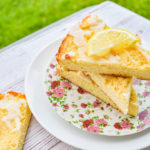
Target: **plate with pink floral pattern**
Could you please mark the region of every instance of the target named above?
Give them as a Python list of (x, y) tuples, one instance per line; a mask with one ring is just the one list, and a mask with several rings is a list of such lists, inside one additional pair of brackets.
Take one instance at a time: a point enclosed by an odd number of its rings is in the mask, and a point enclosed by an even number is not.
[(150, 127), (150, 100), (149, 102), (150, 94), (150, 83), (149, 81), (134, 79), (133, 84), (134, 89), (136, 90), (139, 101), (139, 113), (135, 118), (129, 115), (125, 115), (120, 113), (109, 105), (104, 103), (103, 101), (88, 93), (87, 92), (61, 77), (56, 74), (56, 67), (57, 63), (55, 57), (50, 61), (46, 71), (46, 76), (44, 81), (45, 87), (45, 92), (47, 96), (50, 106), (54, 108), (58, 115), (60, 116), (69, 123), (82, 130), (90, 132), (97, 134), (112, 136), (120, 136), (132, 134), (139, 132), (149, 127)]

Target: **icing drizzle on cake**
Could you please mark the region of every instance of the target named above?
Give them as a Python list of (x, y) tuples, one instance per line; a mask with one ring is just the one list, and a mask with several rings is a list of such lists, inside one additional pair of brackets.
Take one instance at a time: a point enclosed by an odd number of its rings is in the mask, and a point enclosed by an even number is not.
[[(21, 111), (20, 109), (22, 105), (26, 106), (26, 102), (25, 99), (17, 99), (16, 97), (8, 95), (4, 95), (6, 96), (4, 98), (0, 100), (0, 109), (1, 109), (7, 110), (7, 115), (2, 117), (2, 121), (5, 122), (5, 123), (8, 127), (9, 129), (10, 127), (11, 131), (16, 131), (20, 129), (21, 124), (20, 120), (23, 116), (22, 117)], [(16, 122), (15, 123), (15, 127), (12, 126), (12, 121)]]
[(78, 23), (72, 27), (72, 28), (69, 33), (70, 35), (74, 37), (74, 42), (78, 47), (78, 51), (80, 58), (78, 60), (82, 59), (83, 60), (87, 62), (87, 61), (94, 62), (96, 61), (98, 63), (118, 63), (118, 60), (121, 58), (117, 55), (115, 56), (111, 54), (110, 54), (104, 58), (99, 59), (95, 59), (87, 56), (88, 47), (88, 43), (86, 38), (84, 37), (89, 36), (91, 36), (93, 32), (94, 33), (97, 32), (101, 30), (105, 30), (104, 29), (106, 25), (106, 24), (95, 15), (92, 15), (88, 17), (87, 22), (90, 25), (89, 28), (85, 29), (84, 30), (80, 27), (82, 23)]

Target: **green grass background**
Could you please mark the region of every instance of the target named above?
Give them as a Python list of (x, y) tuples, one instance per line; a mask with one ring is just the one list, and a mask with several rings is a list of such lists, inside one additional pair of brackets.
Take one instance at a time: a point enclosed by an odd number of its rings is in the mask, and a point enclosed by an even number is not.
[[(50, 24), (56, 21), (77, 11), (88, 6), (89, 6), (101, 3), (102, 2), (106, 0), (1, 0), (0, 3), (0, 48), (2, 48), (21, 38), (34, 32), (41, 28)], [(150, 0), (112, 0), (112, 1), (129, 9), (149, 19), (150, 19)]]

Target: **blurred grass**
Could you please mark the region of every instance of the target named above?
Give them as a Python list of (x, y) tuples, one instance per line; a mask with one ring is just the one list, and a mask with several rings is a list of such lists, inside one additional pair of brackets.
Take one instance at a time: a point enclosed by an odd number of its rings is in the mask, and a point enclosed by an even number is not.
[[(41, 28), (54, 22), (79, 10), (88, 6), (89, 6), (101, 3), (102, 2), (106, 0), (35, 0), (1, 0), (0, 3), (0, 48), (2, 48), (15, 41), (31, 33), (36, 31)], [(149, 19), (150, 19), (150, 0), (111, 0), (113, 1)]]

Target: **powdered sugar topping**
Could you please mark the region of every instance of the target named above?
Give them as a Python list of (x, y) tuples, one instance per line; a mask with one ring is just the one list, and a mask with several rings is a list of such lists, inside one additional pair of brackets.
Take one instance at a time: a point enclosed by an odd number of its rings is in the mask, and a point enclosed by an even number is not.
[[(73, 27), (69, 33), (70, 35), (74, 37), (74, 42), (78, 47), (79, 56), (80, 56), (79, 60), (82, 59), (84, 61), (93, 63), (97, 62), (95, 63), (118, 63), (118, 60), (121, 58), (118, 56), (108, 55), (108, 59), (102, 59), (96, 60), (87, 56), (88, 47), (88, 43), (85, 37), (88, 36), (90, 36), (93, 32), (97, 32), (104, 29), (105, 25), (106, 26), (104, 22), (101, 20), (95, 15), (92, 15), (88, 17), (87, 22), (91, 25), (88, 29), (84, 30), (80, 28), (81, 23), (79, 23), (74, 26)], [(65, 57), (63, 56), (62, 56), (63, 58)]]
[[(10, 100), (10, 98), (8, 94), (7, 96), (4, 97), (4, 99), (0, 100), (0, 108), (2, 109), (6, 109), (8, 112), (8, 114), (2, 118), (2, 122), (3, 120), (9, 128), (13, 131), (16, 131), (20, 129), (21, 124), (20, 119), (22, 118), (22, 114), (21, 113), (20, 108), (22, 105), (26, 106), (26, 103), (24, 99), (22, 99), (16, 100), (14, 96), (12, 100), (12, 96)], [(12, 126), (11, 121), (14, 120), (16, 125), (15, 128)]]

